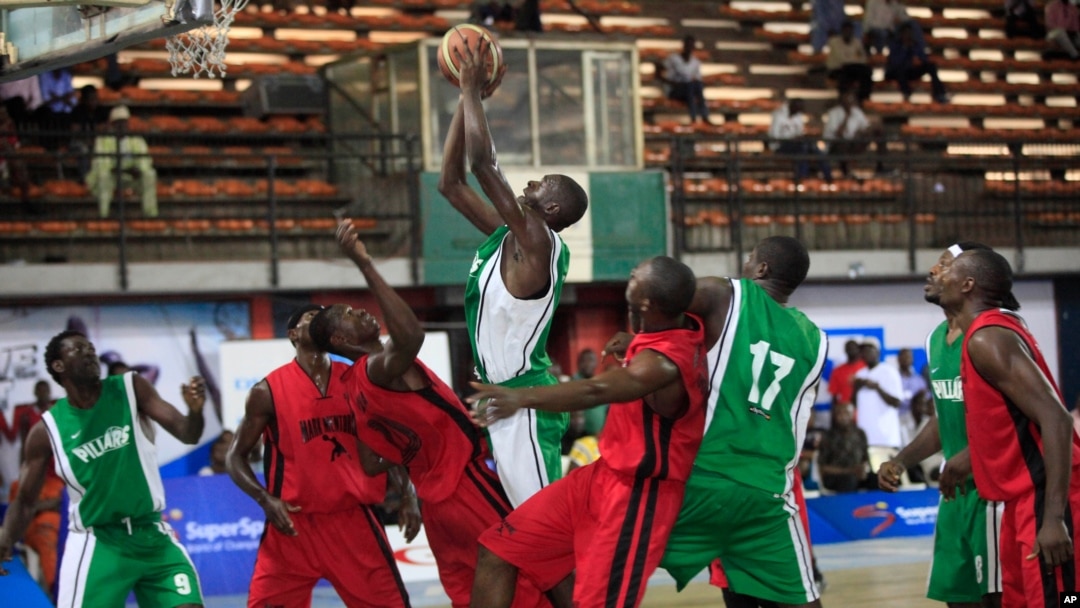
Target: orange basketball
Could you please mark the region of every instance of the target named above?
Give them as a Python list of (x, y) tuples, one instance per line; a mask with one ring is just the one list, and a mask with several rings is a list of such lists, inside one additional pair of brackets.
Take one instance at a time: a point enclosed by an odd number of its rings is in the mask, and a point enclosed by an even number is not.
[(456, 64), (457, 58), (454, 52), (455, 48), (460, 52), (466, 52), (469, 47), (475, 47), (476, 41), (482, 37), (490, 43), (486, 61), (489, 72), (489, 84), (497, 78), (499, 68), (502, 63), (502, 51), (497, 41), (489, 31), (481, 26), (470, 24), (463, 24), (454, 27), (445, 34), (442, 40), (437, 53), (437, 62), (440, 70), (447, 80), (456, 87), (460, 86), (460, 72)]

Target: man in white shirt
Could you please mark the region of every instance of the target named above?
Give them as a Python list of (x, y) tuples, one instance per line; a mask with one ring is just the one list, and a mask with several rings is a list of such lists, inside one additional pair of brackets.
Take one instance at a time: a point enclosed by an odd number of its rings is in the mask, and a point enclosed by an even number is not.
[[(872, 138), (881, 134), (880, 126), (875, 127), (856, 103), (856, 94), (851, 89), (841, 92), (839, 104), (833, 107), (826, 113), (823, 134), (823, 138), (828, 145), (829, 156), (848, 156), (861, 154), (866, 151)], [(879, 141), (877, 147), (878, 157), (877, 170), (882, 171), (881, 157), (885, 149), (884, 143)], [(848, 160), (842, 157), (839, 164), (843, 176), (848, 177)]]
[(893, 366), (880, 364), (880, 352), (876, 344), (866, 343), (860, 346), (860, 353), (867, 367), (857, 372), (854, 381), (858, 425), (867, 434), (868, 445), (900, 449), (901, 441), (900, 421), (898, 410), (902, 393), (902, 381), (899, 370)]
[[(768, 146), (778, 154), (786, 154), (804, 156), (822, 155), (815, 141), (804, 139), (805, 131), (805, 124), (804, 103), (802, 99), (793, 98), (773, 112), (768, 135), (770, 139)], [(808, 174), (808, 161), (803, 158), (795, 161), (795, 179), (803, 179)], [(828, 163), (822, 159), (817, 164), (825, 180), (831, 182), (832, 178), (831, 171)]]
[(668, 98), (686, 103), (689, 111), (691, 122), (702, 121), (709, 124), (709, 110), (703, 94), (704, 88), (700, 60), (692, 54), (696, 46), (696, 39), (692, 36), (686, 36), (683, 41), (683, 48), (681, 53), (673, 53), (666, 58), (662, 71), (658, 70), (657, 75), (666, 86)]

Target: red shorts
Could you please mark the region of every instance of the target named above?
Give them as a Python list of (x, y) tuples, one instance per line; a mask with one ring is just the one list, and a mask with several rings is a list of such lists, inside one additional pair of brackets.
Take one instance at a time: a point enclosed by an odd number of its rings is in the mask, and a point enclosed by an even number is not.
[[(1055, 608), (1059, 606), (1059, 592), (1077, 592), (1080, 578), (1079, 560), (1074, 559), (1059, 567), (1051, 569), (1045, 567), (1041, 558), (1029, 560), (1025, 557), (1031, 554), (1038, 530), (1036, 516), (1041, 516), (1042, 505), (1037, 505), (1035, 492), (1006, 503), (1001, 525), (1001, 540), (1000, 555), (1003, 591), (1001, 608)], [(1074, 490), (1070, 492), (1069, 507), (1066, 511), (1066, 525), (1072, 538), (1074, 552), (1080, 545), (1080, 494)]]
[(313, 588), (320, 578), (328, 579), (347, 607), (409, 607), (409, 600), (383, 527), (369, 507), (326, 514), (306, 514), (302, 512), (289, 514), (299, 536), (287, 536), (268, 524), (259, 548), (249, 592), (248, 607), (280, 606), (284, 608), (308, 608), (311, 604)]
[(595, 463), (572, 471), (564, 478), (548, 486), (521, 505), (502, 522), (486, 531), (480, 538), (480, 544), (516, 567), (540, 589), (549, 590), (577, 568), (573, 599), (575, 607), (586, 608), (609, 605), (637, 606), (642, 599), (648, 579), (658, 566), (681, 505), (686, 484), (681, 482), (653, 479), (637, 479), (612, 471), (602, 458)]
[[(454, 494), (446, 499), (435, 503), (422, 501), (422, 514), (427, 539), (438, 567), (441, 584), (455, 608), (467, 608), (470, 604), (478, 554), (478, 539), (484, 531), (500, 522), (512, 509), (497, 476), (481, 459), (469, 463)], [(513, 606), (517, 608), (548, 607), (551, 602), (527, 579), (519, 578)]]
[[(800, 516), (807, 538), (810, 539), (810, 527), (804, 489), (801, 479), (797, 473), (793, 473), (796, 475), (793, 490), (797, 504), (800, 510)], [(725, 588), (729, 587), (728, 580), (724, 572), (722, 564), (718, 557), (710, 565), (710, 585), (719, 588)]]

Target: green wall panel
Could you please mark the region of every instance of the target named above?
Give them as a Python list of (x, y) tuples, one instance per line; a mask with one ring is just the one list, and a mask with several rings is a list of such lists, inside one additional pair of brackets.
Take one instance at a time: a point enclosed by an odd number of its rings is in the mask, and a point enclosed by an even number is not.
[(657, 171), (591, 174), (589, 187), (593, 248), (593, 280), (625, 280), (633, 268), (643, 259), (667, 253), (667, 235), (668, 225), (664, 173)]
[[(464, 285), (477, 247), (483, 242), (484, 236), (479, 230), (461, 216), (438, 191), (439, 173), (425, 172), (421, 174), (420, 189), (423, 239), (423, 283), (427, 285)], [(469, 181), (479, 193), (479, 186), (470, 174)]]

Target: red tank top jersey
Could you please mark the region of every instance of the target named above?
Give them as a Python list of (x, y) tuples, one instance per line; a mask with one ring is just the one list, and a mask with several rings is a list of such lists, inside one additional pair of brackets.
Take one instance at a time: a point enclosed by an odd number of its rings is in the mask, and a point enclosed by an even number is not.
[(357, 421), (357, 429), (360, 439), (381, 457), (407, 468), (419, 498), (433, 502), (441, 501), (453, 494), (468, 463), (485, 452), (481, 432), (472, 422), (468, 412), (451, 388), (417, 358), (415, 365), (427, 377), (428, 385), (424, 389), (407, 392), (394, 391), (375, 385), (367, 374), (368, 357), (364, 356), (343, 375), (347, 398)]
[(325, 396), (295, 360), (270, 373), (266, 378), (274, 401), (275, 417), (265, 432), (265, 475), (268, 492), (288, 503), (301, 507), (303, 513), (329, 513), (357, 507), (361, 504), (376, 504), (382, 501), (385, 491), (385, 476), (370, 478), (363, 472), (357, 446), (356, 421), (346, 400), (340, 377), (349, 368), (346, 364), (333, 362)]
[[(1041, 433), (1033, 421), (1027, 418), (1015, 404), (983, 378), (975, 369), (968, 354), (967, 340), (983, 327), (994, 326), (1004, 327), (1017, 333), (1027, 346), (1036, 364), (1061, 399), (1061, 393), (1036, 342), (1019, 316), (1009, 311), (994, 309), (979, 314), (965, 334), (961, 365), (961, 376), (973, 473), (980, 495), (989, 500), (1006, 501), (1016, 498), (1044, 486), (1046, 478)], [(1080, 440), (1074, 430), (1072, 437), (1072, 479), (1077, 481), (1080, 471)]]
[(689, 408), (679, 419), (670, 419), (659, 415), (641, 399), (631, 402), (611, 405), (599, 443), (601, 458), (614, 470), (640, 478), (653, 478), (685, 481), (689, 475), (704, 433), (705, 406), (707, 387), (703, 324), (697, 316), (687, 315), (696, 325), (696, 329), (676, 329), (651, 333), (637, 334), (629, 345), (623, 365), (627, 366), (635, 355), (644, 350), (653, 350), (665, 356), (678, 367), (689, 398)]

